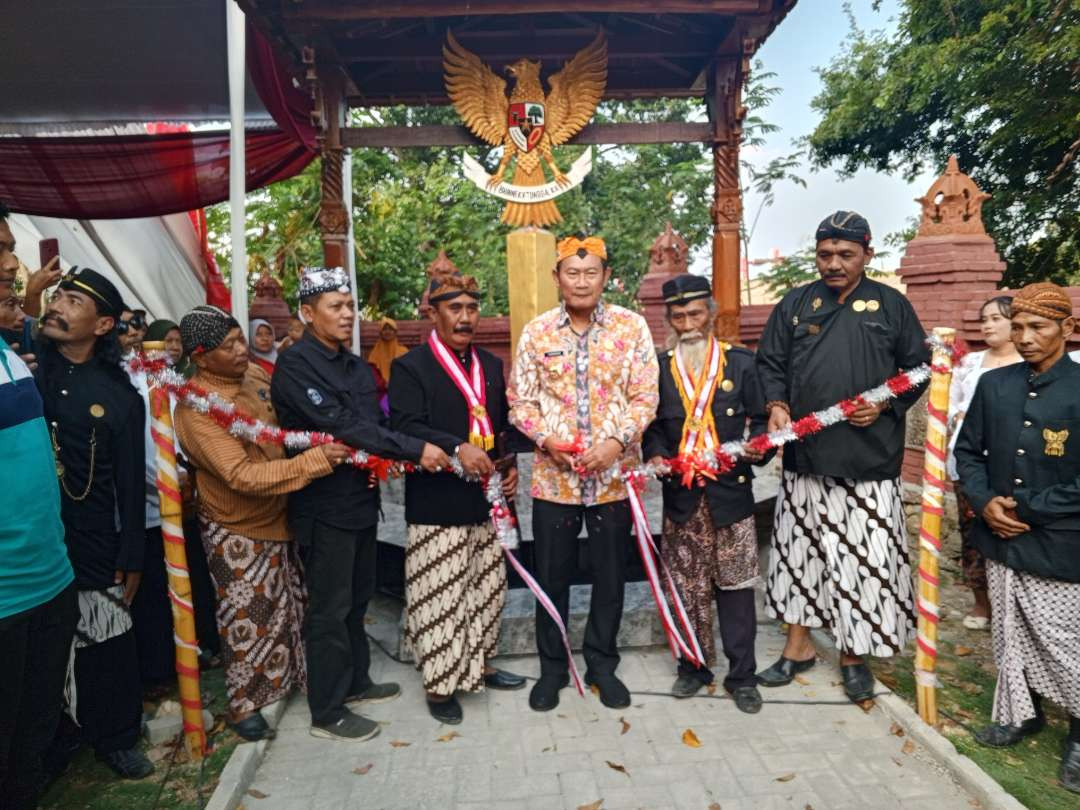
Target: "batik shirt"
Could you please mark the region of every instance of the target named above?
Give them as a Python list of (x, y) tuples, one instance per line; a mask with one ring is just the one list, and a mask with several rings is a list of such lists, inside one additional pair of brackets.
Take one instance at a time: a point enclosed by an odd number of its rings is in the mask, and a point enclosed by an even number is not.
[(547, 454), (538, 451), (534, 460), (531, 491), (532, 497), (559, 503), (592, 505), (625, 499), (625, 485), (613, 475), (621, 465), (640, 462), (640, 438), (655, 414), (658, 401), (658, 367), (650, 331), (643, 317), (621, 307), (600, 303), (594, 311), (589, 330), (581, 337), (572, 330), (568, 313), (562, 307), (548, 311), (527, 324), (519, 340), (507, 394), (512, 423), (539, 446), (548, 436), (569, 444), (579, 435), (585, 448), (594, 446), (609, 438), (615, 438), (626, 448), (616, 466), (591, 480), (558, 468)]

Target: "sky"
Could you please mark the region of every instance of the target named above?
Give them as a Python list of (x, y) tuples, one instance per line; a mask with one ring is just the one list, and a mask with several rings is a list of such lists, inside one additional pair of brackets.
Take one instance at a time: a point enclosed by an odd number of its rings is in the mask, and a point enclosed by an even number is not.
[[(783, 256), (807, 246), (819, 221), (837, 209), (856, 210), (868, 219), (878, 245), (886, 234), (903, 228), (908, 218), (919, 211), (914, 199), (923, 195), (936, 176), (928, 174), (909, 184), (899, 177), (863, 170), (850, 179), (842, 179), (833, 167), (813, 173), (802, 171), (807, 188), (784, 182), (777, 187), (775, 204), (762, 213), (750, 244), (750, 259), (768, 258), (776, 248)], [(756, 151), (743, 149), (743, 158), (761, 166), (774, 157), (796, 151), (793, 141), (812, 132), (819, 118), (809, 104), (822, 85), (814, 68), (826, 65), (835, 57), (849, 30), (843, 0), (801, 0), (760, 48), (755, 58), (763, 62), (765, 69), (778, 75), (771, 82), (783, 90), (762, 113), (764, 119), (781, 127), (780, 131), (769, 136), (764, 147)], [(884, 0), (876, 13), (872, 8), (872, 0), (849, 0), (859, 28), (892, 30), (900, 0)], [(748, 193), (743, 202), (749, 220), (757, 209), (760, 199)], [(898, 254), (884, 261), (888, 268), (900, 262)]]

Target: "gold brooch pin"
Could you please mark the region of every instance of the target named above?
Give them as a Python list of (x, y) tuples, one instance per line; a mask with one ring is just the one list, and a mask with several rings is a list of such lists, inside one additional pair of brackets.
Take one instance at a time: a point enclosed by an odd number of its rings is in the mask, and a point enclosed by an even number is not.
[(866, 307), (867, 311), (872, 312), (877, 312), (880, 308), (880, 303), (877, 299), (873, 299), (866, 302)]
[(102, 418), (105, 414), (105, 408), (99, 404), (95, 403), (90, 406), (89, 410), (89, 414), (95, 418)]
[(732, 391), (735, 387), (733, 381), (729, 379), (724, 379), (721, 384), (722, 391), (728, 392)]
[(812, 301), (812, 310), (816, 312), (822, 305), (822, 300), (819, 296)]
[(1044, 429), (1042, 434), (1046, 444), (1044, 450), (1046, 456), (1063, 457), (1065, 454), (1065, 443), (1069, 436), (1069, 430), (1054, 431), (1049, 429)]
[(853, 302), (852, 307), (853, 310), (860, 313), (865, 311), (867, 309), (867, 305), (866, 301), (860, 299)]

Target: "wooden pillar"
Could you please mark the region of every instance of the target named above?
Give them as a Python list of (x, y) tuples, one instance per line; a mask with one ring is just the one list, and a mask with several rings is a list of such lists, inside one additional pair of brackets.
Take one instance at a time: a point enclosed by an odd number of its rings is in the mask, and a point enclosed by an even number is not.
[(739, 231), (742, 211), (741, 194), (738, 181), (738, 147), (736, 143), (713, 144), (714, 198), (711, 211), (713, 223), (712, 283), (714, 297), (717, 303), (716, 334), (720, 338), (733, 343), (739, 342), (740, 286), (740, 244)]
[(740, 288), (740, 230), (742, 206), (739, 178), (739, 142), (741, 138), (741, 121), (745, 111), (741, 104), (741, 88), (746, 68), (744, 58), (723, 58), (716, 60), (710, 73), (709, 90), (707, 98), (710, 120), (713, 125), (713, 144), (712, 148), (714, 191), (711, 213), (713, 228), (712, 276), (713, 292), (717, 304), (716, 335), (723, 339), (736, 344), (739, 340)]
[(345, 186), (343, 176), (344, 151), (340, 140), (345, 110), (344, 83), (335, 72), (328, 68), (320, 70), (321, 95), (324, 109), (325, 133), (321, 150), (321, 196), (319, 218), (323, 248), (324, 264), (329, 267), (347, 267), (349, 215), (343, 197)]

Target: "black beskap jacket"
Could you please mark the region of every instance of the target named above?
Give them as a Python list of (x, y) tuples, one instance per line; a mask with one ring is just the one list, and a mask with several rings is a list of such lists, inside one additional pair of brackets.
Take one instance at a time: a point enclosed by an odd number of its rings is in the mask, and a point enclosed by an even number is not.
[[(749, 437), (766, 432), (765, 396), (756, 369), (754, 356), (748, 349), (733, 347), (727, 351), (723, 378), (733, 383), (733, 389), (725, 392), (719, 380), (711, 406), (720, 442), (744, 438), (749, 420)], [(755, 507), (751, 483), (753, 474), (750, 463), (740, 462), (732, 472), (714, 481), (707, 481), (704, 487), (685, 488), (677, 477), (668, 478), (663, 481), (664, 516), (679, 524), (689, 520), (702, 497), (706, 497), (715, 527), (728, 526), (752, 514)], [(664, 350), (658, 356), (660, 369), (659, 388), (660, 398), (656, 417), (645, 433), (643, 439), (643, 453), (646, 460), (658, 455), (667, 458), (677, 456), (685, 417), (685, 411), (673, 376), (672, 351)], [(765, 463), (773, 456), (771, 451), (761, 463)]]

